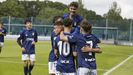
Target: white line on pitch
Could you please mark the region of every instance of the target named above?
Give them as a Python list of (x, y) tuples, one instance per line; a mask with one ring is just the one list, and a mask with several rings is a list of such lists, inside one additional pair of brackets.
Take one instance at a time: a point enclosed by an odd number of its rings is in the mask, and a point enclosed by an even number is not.
[(120, 63), (106, 72), (102, 75), (108, 75), (113, 71), (122, 65), (126, 62), (133, 57), (133, 55), (130, 55), (130, 56)]
[[(0, 60), (0, 63), (5, 63), (18, 64), (23, 64), (23, 62), (17, 62), (4, 60)], [(47, 66), (48, 64), (35, 63), (35, 65), (42, 66)], [(98, 71), (109, 71), (106, 69), (98, 69)]]
[[(0, 62), (6, 63), (19, 64), (23, 64), (23, 62), (17, 62), (4, 60), (0, 60)], [(37, 65), (42, 66), (46, 66), (47, 64), (35, 63)]]

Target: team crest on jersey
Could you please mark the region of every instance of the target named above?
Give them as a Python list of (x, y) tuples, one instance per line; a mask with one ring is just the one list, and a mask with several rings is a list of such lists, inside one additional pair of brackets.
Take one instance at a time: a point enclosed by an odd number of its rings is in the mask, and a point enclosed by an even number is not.
[(73, 37), (73, 35), (69, 36), (68, 36), (71, 40)]
[(25, 36), (28, 36), (28, 34), (25, 34)]
[(78, 23), (74, 22), (74, 26), (78, 25), (76, 24)]
[(54, 39), (55, 41), (57, 37), (54, 37)]
[(34, 37), (34, 32), (32, 34)]

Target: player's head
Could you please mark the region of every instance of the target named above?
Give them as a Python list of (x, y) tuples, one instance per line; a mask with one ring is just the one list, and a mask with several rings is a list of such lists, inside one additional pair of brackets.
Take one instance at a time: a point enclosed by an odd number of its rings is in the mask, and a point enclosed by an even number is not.
[(74, 13), (75, 15), (78, 8), (79, 7), (78, 2), (71, 2), (69, 5), (69, 10), (70, 14), (74, 15)]
[(0, 23), (0, 28), (2, 28), (4, 24), (1, 20)]
[(58, 35), (63, 29), (63, 22), (61, 21), (56, 21), (54, 24), (54, 32)]
[(54, 16), (53, 21), (54, 24), (56, 21), (62, 21), (62, 16)]
[(80, 26), (80, 30), (82, 34), (83, 32), (86, 33), (91, 34), (92, 29), (92, 25), (85, 19), (81, 22)]
[(28, 19), (26, 20), (25, 21), (25, 25), (27, 29), (32, 29), (32, 21)]
[(67, 18), (63, 20), (63, 23), (64, 27), (71, 28), (72, 28), (72, 20), (69, 18)]

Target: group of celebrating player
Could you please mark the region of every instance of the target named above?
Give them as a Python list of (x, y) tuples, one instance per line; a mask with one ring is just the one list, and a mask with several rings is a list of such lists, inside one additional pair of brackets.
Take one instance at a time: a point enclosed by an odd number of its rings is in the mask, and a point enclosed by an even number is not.
[(63, 17), (59, 16), (55, 16), (53, 21), (54, 27), (54, 29), (51, 36), (51, 41), (52, 49), (49, 55), (49, 74), (52, 75), (97, 75), (96, 66), (95, 52), (96, 53), (100, 53), (102, 52), (99, 46), (98, 47), (98, 43), (100, 43), (100, 41), (95, 35), (91, 33), (92, 31), (92, 27), (90, 23), (86, 20), (81, 17), (81, 16), (76, 13), (76, 11), (78, 8), (78, 4), (77, 2), (73, 2), (68, 6), (69, 12), (69, 13), (63, 15)]
[[(52, 49), (49, 55), (49, 64), (48, 62), (49, 70), (49, 74), (52, 75), (97, 75), (95, 53), (100, 53), (102, 52), (98, 45), (99, 42), (100, 44), (100, 41), (95, 35), (91, 33), (92, 31), (92, 27), (90, 23), (86, 20), (76, 13), (76, 11), (78, 8), (78, 4), (77, 2), (73, 2), (68, 6), (69, 12), (69, 13), (63, 15), (63, 17), (61, 16), (55, 16), (53, 20), (54, 29), (53, 30), (51, 37), (51, 41)], [(30, 20), (26, 20), (25, 23), (25, 28), (21, 31), (20, 35), (17, 40), (18, 45), (22, 48), (22, 59), (24, 63), (24, 75), (31, 75), (31, 72), (34, 66), (35, 60), (35, 44), (38, 40), (38, 35), (36, 30), (32, 28), (32, 23)], [(6, 36), (6, 29), (3, 28), (3, 23), (0, 23), (0, 52), (3, 45), (4, 39), (5, 34)]]

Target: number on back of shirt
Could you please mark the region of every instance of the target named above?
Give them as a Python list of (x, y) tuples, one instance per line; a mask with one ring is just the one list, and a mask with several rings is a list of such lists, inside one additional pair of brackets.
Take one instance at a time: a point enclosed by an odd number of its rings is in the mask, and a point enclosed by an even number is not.
[[(94, 47), (93, 46), (93, 42), (91, 41), (86, 41), (86, 43), (90, 45), (90, 48)], [(89, 55), (92, 55), (92, 52), (89, 52)]]
[(68, 56), (70, 53), (70, 44), (67, 42), (60, 41), (58, 42), (59, 50), (60, 55)]

